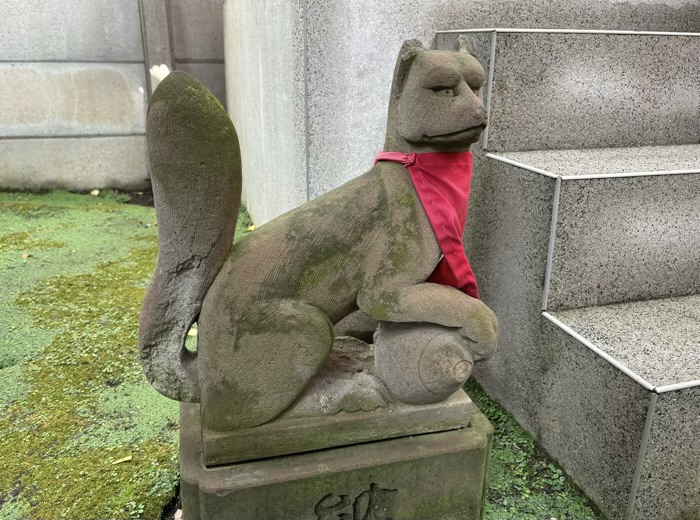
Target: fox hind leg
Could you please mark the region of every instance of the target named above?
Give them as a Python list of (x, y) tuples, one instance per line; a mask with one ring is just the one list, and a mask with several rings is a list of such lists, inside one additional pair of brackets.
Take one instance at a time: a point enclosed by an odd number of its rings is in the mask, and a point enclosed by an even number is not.
[(254, 427), (273, 420), (288, 408), (311, 382), (329, 355), (333, 344), (333, 326), (323, 311), (311, 305), (294, 300), (259, 301), (223, 324), (220, 318), (214, 323), (203, 321), (200, 326), (200, 339), (199, 358), (202, 389), (202, 411), (203, 429), (218, 432)]

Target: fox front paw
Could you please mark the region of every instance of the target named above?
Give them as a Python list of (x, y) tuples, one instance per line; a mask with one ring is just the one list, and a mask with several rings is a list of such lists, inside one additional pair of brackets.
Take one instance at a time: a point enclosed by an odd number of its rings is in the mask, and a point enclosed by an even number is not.
[(498, 322), (496, 316), (491, 309), (479, 300), (474, 300), (474, 305), (466, 319), (466, 324), (459, 329), (459, 335), (467, 341), (469, 351), (475, 361), (485, 360), (491, 357), (497, 351), (498, 337)]

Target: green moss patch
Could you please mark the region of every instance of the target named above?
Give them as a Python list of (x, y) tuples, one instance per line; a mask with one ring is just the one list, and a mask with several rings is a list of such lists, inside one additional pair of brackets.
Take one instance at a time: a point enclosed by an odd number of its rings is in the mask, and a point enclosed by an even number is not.
[[(123, 204), (124, 198), (106, 193), (94, 196), (56, 192), (44, 195), (0, 192), (0, 280), (4, 290), (0, 297), (0, 515), (0, 520), (111, 519), (160, 519), (164, 507), (172, 501), (178, 484), (178, 403), (166, 399), (150, 387), (143, 376), (137, 352), (138, 313), (157, 255), (157, 227), (154, 209)], [(243, 212), (237, 225), (237, 238), (247, 233), (251, 219)]]
[(489, 474), (489, 483), (484, 520), (603, 520), (604, 518), (590, 501), (566, 476), (561, 468), (542, 450), (535, 443), (534, 439), (519, 426), (514, 417), (487, 396), (475, 381), (470, 380), (464, 388), (474, 402), (495, 427)]
[(58, 193), (37, 196), (0, 193), (0, 219), (4, 222), (0, 238), (0, 274), (5, 291), (0, 296), (0, 324), (5, 332), (0, 339), (0, 475), (0, 519), (86, 519), (159, 518), (164, 506), (173, 499), (178, 479), (177, 442), (178, 405), (155, 392), (143, 378), (137, 354), (137, 321), (140, 304), (154, 264), (157, 248), (155, 217), (153, 209), (124, 205), (113, 199)]

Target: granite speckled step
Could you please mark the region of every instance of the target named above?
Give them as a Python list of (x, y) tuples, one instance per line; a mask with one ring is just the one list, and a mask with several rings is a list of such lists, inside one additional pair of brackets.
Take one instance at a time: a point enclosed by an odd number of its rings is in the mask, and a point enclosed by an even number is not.
[(492, 151), (511, 151), (680, 144), (697, 143), (700, 124), (700, 92), (697, 87), (697, 79), (700, 75), (700, 34), (615, 31), (592, 31), (499, 28), (441, 31), (436, 34), (436, 47), (443, 49), (453, 48), (455, 39), (461, 34), (469, 34), (488, 75), (485, 96), (490, 122), (483, 140), (484, 147)]
[(543, 302), (544, 309), (571, 308), (700, 293), (700, 144), (666, 146), (490, 153), (486, 157), (549, 177), (554, 180), (553, 211)]
[(567, 395), (563, 397), (550, 395), (542, 403), (542, 414), (553, 413), (567, 418), (560, 420), (558, 433), (545, 432), (542, 437), (549, 446), (549, 451), (563, 463), (575, 478), (581, 476), (590, 482), (590, 472), (600, 471), (599, 484), (587, 482), (587, 490), (596, 501), (606, 503), (618, 502), (617, 506), (608, 510), (613, 518), (647, 519), (695, 518), (700, 504), (698, 493), (700, 481), (700, 340), (700, 294), (683, 297), (634, 302), (542, 313), (549, 324), (543, 325), (550, 352), (559, 354), (544, 382), (556, 382)]
[(610, 519), (676, 519), (658, 511), (681, 512), (700, 505), (700, 457), (688, 457), (686, 450), (700, 454), (700, 154), (700, 144), (644, 147), (483, 153), (477, 155), (470, 213), (469, 253), (484, 299), (499, 316), (501, 336), (500, 353), (477, 372), (478, 379), (489, 392), (501, 401), (582, 486)]
[(544, 316), (647, 389), (659, 393), (700, 386), (700, 295), (634, 302), (549, 312), (545, 312)]
[(474, 155), (474, 173), (465, 245), (484, 300), (499, 317), (499, 353), (476, 369), (476, 377), (488, 393), (502, 403), (581, 486), (610, 520), (674, 520), (700, 518), (700, 143), (700, 34), (510, 29), (479, 29), (438, 33), (436, 47), (450, 49), (459, 34), (469, 34), (488, 75), (484, 93), (490, 125)]

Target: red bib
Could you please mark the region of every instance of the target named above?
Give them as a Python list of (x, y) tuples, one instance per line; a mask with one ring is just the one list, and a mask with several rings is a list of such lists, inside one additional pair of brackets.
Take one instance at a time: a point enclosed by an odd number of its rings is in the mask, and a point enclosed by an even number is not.
[(448, 153), (431, 152), (406, 154), (398, 152), (382, 152), (377, 155), (375, 162), (384, 161), (396, 162), (405, 165), (408, 170), (417, 193), (434, 232), (443, 255), (435, 270), (426, 281), (455, 287), (471, 297), (478, 298), (478, 291), (475, 278), (465, 253), (462, 238), (466, 222), (472, 174), (472, 152)]

